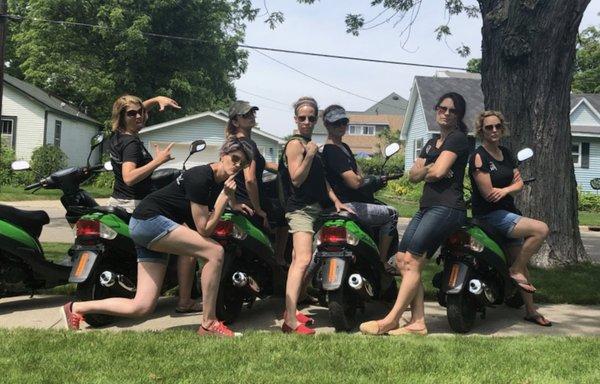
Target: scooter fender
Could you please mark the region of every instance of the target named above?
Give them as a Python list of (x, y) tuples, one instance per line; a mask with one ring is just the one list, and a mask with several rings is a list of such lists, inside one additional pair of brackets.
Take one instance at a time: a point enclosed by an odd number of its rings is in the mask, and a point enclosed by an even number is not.
[(461, 292), (468, 284), (467, 280), (469, 272), (469, 266), (463, 262), (454, 261), (444, 265), (444, 271), (442, 289), (446, 294), (457, 294)]
[(323, 258), (321, 269), (322, 279), (322, 286), (325, 291), (331, 291), (339, 289), (339, 288), (343, 282), (343, 279), (346, 274), (346, 272), (348, 265), (346, 258), (333, 257)]
[(81, 283), (87, 280), (104, 250), (100, 244), (92, 247), (75, 247), (69, 252), (73, 254), (74, 261), (68, 281), (72, 283)]

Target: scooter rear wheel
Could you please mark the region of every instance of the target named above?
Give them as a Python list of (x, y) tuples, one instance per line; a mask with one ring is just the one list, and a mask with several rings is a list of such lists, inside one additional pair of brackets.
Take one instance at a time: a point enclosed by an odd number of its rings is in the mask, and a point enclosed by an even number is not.
[(330, 320), (337, 332), (348, 332), (352, 330), (356, 322), (356, 315), (357, 305), (355, 296), (348, 292), (348, 287), (343, 283), (337, 290), (328, 292), (328, 305)]

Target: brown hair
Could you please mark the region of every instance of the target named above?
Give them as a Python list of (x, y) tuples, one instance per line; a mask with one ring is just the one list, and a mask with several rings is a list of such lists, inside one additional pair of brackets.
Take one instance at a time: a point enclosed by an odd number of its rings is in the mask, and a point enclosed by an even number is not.
[(300, 98), (293, 104), (294, 112), (294, 113), (297, 117), (298, 111), (298, 109), (302, 106), (307, 105), (313, 108), (315, 112), (315, 116), (318, 116), (318, 105), (315, 99), (311, 97), (305, 96)]
[(238, 118), (237, 117), (237, 116), (234, 117), (229, 119), (226, 126), (225, 134), (226, 138), (237, 135), (238, 127), (234, 125), (233, 120)]
[(490, 110), (480, 112), (475, 121), (475, 134), (479, 139), (483, 139), (483, 123), (485, 118), (492, 116), (494, 116), (498, 118), (503, 127), (503, 132), (502, 136), (505, 137), (509, 135), (508, 124), (505, 119), (502, 113), (498, 111)]
[(237, 138), (232, 136), (227, 139), (220, 149), (219, 153), (220, 157), (227, 155), (235, 151), (240, 151), (244, 154), (248, 161), (249, 164), (254, 158), (252, 147), (250, 145), (246, 140), (241, 140)]
[(144, 115), (144, 122), (147, 117), (146, 112), (141, 99), (132, 95), (126, 94), (117, 98), (113, 105), (112, 109), (111, 124), (111, 128), (112, 132), (120, 131), (124, 131), (126, 126), (125, 119), (125, 110), (128, 105), (137, 105), (141, 107), (143, 111)]

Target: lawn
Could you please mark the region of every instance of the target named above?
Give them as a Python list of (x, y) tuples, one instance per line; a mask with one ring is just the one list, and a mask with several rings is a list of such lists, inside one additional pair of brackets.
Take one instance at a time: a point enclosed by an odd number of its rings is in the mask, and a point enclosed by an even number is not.
[(358, 335), (330, 334), (311, 337), (292, 336), (273, 333), (249, 332), (240, 338), (229, 340), (196, 337), (189, 329), (159, 332), (92, 332), (79, 334), (62, 331), (20, 330), (12, 331), (0, 330), (0, 368), (4, 383), (232, 383), (391, 383), (405, 382), (426, 383), (469, 383), (473, 382), (496, 383), (600, 383), (600, 371), (597, 364), (600, 359), (600, 338), (556, 337), (539, 337), (500, 338), (455, 336), (445, 337), (367, 337)]
[[(590, 304), (600, 304), (600, 269), (600, 265), (583, 264), (572, 266), (547, 270), (536, 268), (530, 268), (532, 283), (539, 289), (535, 296), (536, 302), (553, 304), (564, 303), (585, 305)], [(436, 300), (436, 289), (432, 286), (431, 281), (434, 274), (442, 269), (438, 266), (433, 259), (425, 268), (423, 275), (423, 280), (425, 287), (426, 300)], [(62, 260), (70, 245), (61, 243), (43, 243), (43, 247), (47, 257), (52, 260)], [(49, 290), (49, 293), (60, 294), (73, 294), (75, 285), (67, 285)]]
[[(59, 200), (62, 195), (62, 190), (51, 190), (41, 189), (34, 193), (30, 191), (24, 191), (23, 187), (17, 186), (0, 186), (0, 201), (12, 201), (35, 200)], [(112, 188), (101, 188), (90, 185), (84, 185), (83, 188), (95, 198), (108, 198), (112, 193)]]

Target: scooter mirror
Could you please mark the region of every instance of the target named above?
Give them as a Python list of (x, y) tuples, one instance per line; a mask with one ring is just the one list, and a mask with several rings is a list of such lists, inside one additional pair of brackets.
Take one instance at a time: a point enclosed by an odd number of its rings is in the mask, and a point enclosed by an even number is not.
[(108, 161), (103, 164), (105, 170), (108, 171), (112, 171), (113, 169), (112, 163), (109, 161)]
[(191, 155), (198, 152), (202, 151), (206, 148), (206, 144), (204, 140), (197, 140), (191, 143), (189, 154)]
[(27, 161), (23, 160), (19, 160), (11, 163), (11, 169), (17, 171), (26, 170), (30, 169), (30, 165)]
[(530, 158), (533, 157), (534, 154), (532, 149), (530, 148), (524, 148), (517, 153), (517, 160), (521, 162)]
[(93, 136), (90, 141), (90, 145), (92, 149), (96, 147), (101, 143), (103, 142), (104, 138), (104, 133), (101, 132)]
[(400, 145), (397, 143), (392, 143), (387, 146), (386, 147), (384, 151), (386, 157), (390, 157), (396, 153), (400, 150)]

